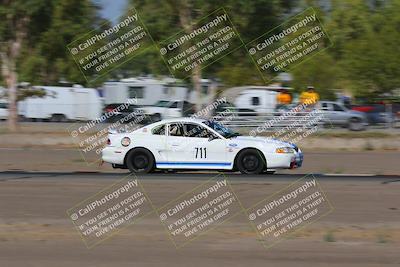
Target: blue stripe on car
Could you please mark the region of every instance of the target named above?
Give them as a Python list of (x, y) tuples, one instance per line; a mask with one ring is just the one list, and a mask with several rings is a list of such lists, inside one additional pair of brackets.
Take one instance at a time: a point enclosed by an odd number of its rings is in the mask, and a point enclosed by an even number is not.
[(232, 164), (228, 162), (227, 163), (223, 163), (207, 162), (203, 163), (199, 162), (158, 162), (155, 164), (160, 165), (189, 165), (206, 166), (229, 166)]

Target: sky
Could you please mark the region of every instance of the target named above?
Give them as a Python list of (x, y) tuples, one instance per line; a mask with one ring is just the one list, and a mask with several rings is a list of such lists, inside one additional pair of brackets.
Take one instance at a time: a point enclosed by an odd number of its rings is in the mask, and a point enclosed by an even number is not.
[(93, 0), (94, 3), (99, 4), (102, 8), (101, 13), (100, 11), (101, 16), (109, 20), (115, 25), (118, 21), (119, 16), (120, 16), (124, 10), (127, 3), (127, 0)]

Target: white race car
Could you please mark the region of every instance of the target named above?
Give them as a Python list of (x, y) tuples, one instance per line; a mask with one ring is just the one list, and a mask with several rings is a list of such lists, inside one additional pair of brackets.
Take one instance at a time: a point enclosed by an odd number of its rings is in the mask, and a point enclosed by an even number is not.
[(239, 171), (245, 174), (258, 174), (263, 172), (272, 173), (277, 169), (288, 169), (300, 167), (303, 161), (303, 155), (300, 149), (294, 144), (272, 139), (260, 137), (241, 136), (215, 121), (189, 118), (177, 118), (164, 120), (148, 125), (129, 133), (110, 133), (108, 138), (107, 145), (102, 151), (102, 161), (111, 163), (114, 168), (124, 168), (136, 173), (149, 173), (156, 169), (174, 170), (178, 169), (193, 170), (224, 170)]

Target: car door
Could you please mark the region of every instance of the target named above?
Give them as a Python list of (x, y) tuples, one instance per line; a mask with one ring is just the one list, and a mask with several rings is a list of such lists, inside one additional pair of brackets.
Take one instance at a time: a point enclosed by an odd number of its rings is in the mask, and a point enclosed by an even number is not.
[(166, 111), (166, 118), (177, 118), (182, 116), (182, 110), (180, 106), (180, 102), (178, 101), (172, 101), (170, 105)]
[(170, 167), (192, 169), (225, 169), (230, 167), (230, 163), (226, 162), (226, 141), (215, 134), (200, 124), (194, 123), (173, 123), (169, 125), (169, 134), (167, 137), (167, 156)]
[(146, 146), (152, 150), (156, 161), (157, 167), (159, 162), (166, 162), (167, 160), (167, 148), (166, 150), (167, 136), (166, 132), (167, 130), (167, 124), (162, 124), (158, 126), (157, 126), (152, 129), (151, 135), (147, 140), (148, 142)]
[(327, 123), (336, 124), (337, 124), (337, 115), (333, 110), (333, 108), (332, 103), (323, 102), (322, 104), (321, 102), (321, 109), (323, 113), (325, 119)]
[(348, 116), (348, 115), (345, 109), (341, 106), (337, 104), (333, 103), (333, 109), (335, 122), (338, 124), (345, 124), (347, 122)]

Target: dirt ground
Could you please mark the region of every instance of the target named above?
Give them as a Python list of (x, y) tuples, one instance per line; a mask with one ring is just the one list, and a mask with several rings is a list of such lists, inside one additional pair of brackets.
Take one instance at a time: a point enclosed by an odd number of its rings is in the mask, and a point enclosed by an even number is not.
[[(27, 266), (41, 267), (88, 266), (214, 266), (278, 266), (282, 267), (295, 266), (336, 266), (363, 267), (400, 266), (400, 203), (398, 193), (400, 189), (399, 180), (383, 181), (378, 179), (356, 180), (351, 178), (338, 180), (321, 179), (320, 183), (334, 209), (330, 214), (307, 226), (269, 249), (265, 249), (260, 243), (244, 216), (238, 216), (195, 240), (177, 251), (154, 213), (144, 219), (126, 228), (114, 236), (91, 249), (87, 249), (66, 214), (66, 210), (105, 187), (115, 182), (117, 178), (93, 177), (88, 178), (83, 175), (38, 178), (28, 177), (6, 179), (8, 175), (2, 175), (0, 185), (0, 266), (14, 267)], [(141, 180), (154, 205), (158, 207), (203, 182), (186, 177), (181, 177), (177, 180)], [(274, 179), (239, 181), (232, 180), (233, 188), (246, 207), (256, 202), (262, 197), (270, 195), (286, 186), (294, 179), (281, 177), (283, 179)]]

